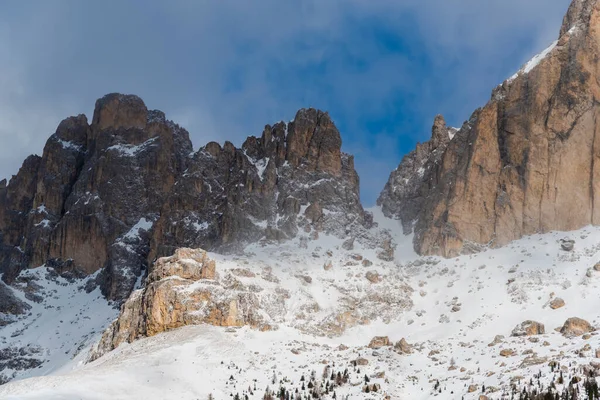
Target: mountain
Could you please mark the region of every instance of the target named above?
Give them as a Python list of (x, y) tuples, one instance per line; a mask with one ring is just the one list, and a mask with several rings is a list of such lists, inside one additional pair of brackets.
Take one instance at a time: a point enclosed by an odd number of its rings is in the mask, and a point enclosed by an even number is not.
[(415, 232), (415, 249), (422, 254), (436, 254), (448, 257), (477, 251), (484, 246), (500, 247), (526, 235), (554, 230), (572, 230), (600, 222), (600, 149), (597, 140), (600, 87), (597, 79), (600, 74), (598, 59), (600, 48), (600, 13), (596, 0), (572, 1), (564, 20), (558, 40), (493, 91), (491, 100), (483, 107), (475, 111), (459, 130), (447, 128), (441, 117), (436, 118), (432, 139), (409, 154), (392, 174), (378, 201), (387, 216), (400, 220), (406, 232)]
[[(262, 240), (282, 241), (305, 233), (317, 237), (320, 232), (335, 233), (345, 238), (347, 231), (369, 224), (360, 202), (358, 177), (354, 169), (353, 157), (341, 152), (341, 136), (327, 113), (312, 109), (300, 110), (293, 121), (266, 126), (261, 137), (249, 137), (239, 149), (228, 141), (222, 146), (213, 142), (194, 152), (186, 130), (166, 119), (162, 112), (148, 110), (141, 99), (131, 95), (111, 94), (97, 100), (91, 125), (83, 115), (63, 120), (47, 142), (42, 157), (30, 156), (8, 184), (4, 181), (0, 183), (0, 269), (4, 283), (11, 284), (18, 280), (21, 270), (46, 265), (63, 275), (86, 276), (101, 271), (95, 282), (90, 282), (89, 291), (97, 284), (107, 298), (119, 302), (125, 300), (151, 260), (171, 253), (178, 247), (196, 247), (234, 253), (246, 244)], [(20, 306), (13, 302), (3, 307), (3, 312), (19, 311)]]
[(84, 115), (63, 120), (40, 156), (30, 156), (12, 181), (0, 183), (0, 365), (1, 399), (127, 399), (384, 398), (490, 400), (598, 397), (600, 347), (598, 301), (600, 282), (600, 227), (595, 221), (597, 172), (595, 135), (600, 51), (600, 0), (574, 0), (565, 17), (559, 40), (495, 89), (491, 100), (460, 128), (448, 127), (442, 115), (435, 118), (431, 140), (416, 147), (392, 174), (375, 207), (364, 211), (359, 198), (359, 181), (350, 156), (341, 152), (341, 137), (327, 113), (312, 109), (299, 110), (293, 121), (267, 126), (260, 137), (250, 137), (241, 145), (210, 143), (194, 152), (186, 131), (132, 95), (110, 94), (97, 101), (91, 125)]
[[(33, 314), (44, 313), (39, 319), (26, 318), (0, 330), (0, 341), (19, 356), (2, 373), (17, 372), (17, 378), (44, 375), (0, 385), (0, 399), (175, 399), (240, 398), (259, 399), (269, 390), (279, 392), (280, 388), (307, 397), (316, 386), (322, 398), (380, 398), (424, 400), (434, 398), (454, 400), (506, 399), (555, 387), (559, 394), (567, 390), (585, 392), (584, 383), (600, 375), (600, 338), (594, 328), (600, 326), (597, 295), (600, 284), (600, 227), (590, 227), (568, 234), (575, 242), (571, 252), (561, 249), (565, 233), (557, 232), (522, 238), (505, 247), (451, 259), (418, 256), (412, 249), (411, 237), (402, 234), (396, 221), (384, 218), (378, 210), (373, 210), (376, 224), (395, 233), (396, 261), (379, 260), (376, 249), (357, 242), (352, 250), (344, 250), (343, 240), (326, 234), (302, 247), (300, 237), (282, 243), (250, 244), (244, 254), (226, 255), (183, 249), (155, 263), (145, 285), (131, 295), (120, 312), (111, 315), (97, 288), (90, 296), (58, 276), (56, 282), (39, 280), (46, 292), (59, 291), (33, 306)], [(40, 365), (27, 371), (11, 369), (17, 362)], [(45, 275), (45, 267), (24, 271), (27, 276)]]

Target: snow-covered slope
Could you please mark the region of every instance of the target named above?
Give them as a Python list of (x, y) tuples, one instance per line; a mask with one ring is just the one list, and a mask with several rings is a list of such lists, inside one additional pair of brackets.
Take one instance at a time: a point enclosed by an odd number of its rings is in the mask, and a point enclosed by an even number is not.
[(18, 298), (31, 306), (27, 314), (21, 317), (15, 322), (0, 328), (0, 380), (4, 381), (15, 378), (21, 379), (27, 377), (54, 373), (67, 363), (87, 353), (87, 348), (97, 340), (107, 325), (118, 314), (118, 310), (108, 304), (98, 288), (87, 294), (84, 286), (87, 281), (78, 279), (66, 279), (43, 266), (35, 269), (24, 271), (20, 278), (20, 284), (15, 284), (17, 290), (12, 290)]
[[(600, 259), (600, 227), (589, 227), (576, 232), (536, 235), (522, 239), (506, 247), (453, 259), (421, 258), (412, 251), (411, 237), (402, 236), (398, 222), (384, 219), (376, 208), (373, 212), (380, 229), (388, 228), (397, 244), (394, 261), (381, 261), (377, 256), (379, 249), (366, 238), (355, 241), (353, 250), (345, 250), (340, 239), (322, 236), (317, 240), (302, 240), (264, 247), (253, 245), (241, 256), (210, 255), (216, 262), (220, 274), (238, 270), (237, 278), (247, 287), (258, 287), (261, 307), (275, 330), (265, 332), (244, 328), (221, 328), (210, 326), (189, 326), (123, 345), (90, 364), (82, 364), (83, 356), (73, 357), (74, 348), (80, 347), (79, 339), (65, 342), (62, 331), (59, 339), (46, 346), (57, 350), (64, 343), (65, 354), (48, 356), (52, 361), (39, 372), (47, 376), (12, 382), (0, 387), (0, 397), (10, 399), (182, 399), (229, 398), (236, 395), (262, 398), (267, 388), (308, 394), (312, 374), (317, 387), (338, 383), (324, 398), (376, 398), (382, 397), (417, 399), (478, 399), (484, 389), (489, 399), (510, 398), (510, 391), (549, 385), (553, 381), (559, 391), (565, 386), (558, 383), (560, 369), (548, 366), (551, 361), (558, 361), (563, 367), (563, 382), (568, 383), (574, 375), (584, 377), (581, 368), (599, 361), (595, 357), (600, 341), (595, 334), (568, 338), (556, 331), (569, 317), (580, 317), (595, 325), (600, 325), (598, 288), (600, 273), (593, 268)], [(53, 323), (33, 325), (23, 332), (34, 343), (33, 335), (53, 336), (59, 327), (81, 318), (77, 326), (89, 336), (116, 314), (94, 294), (88, 296), (74, 289), (62, 300), (70, 302), (46, 317)], [(513, 328), (527, 319), (544, 323), (546, 334), (528, 337), (510, 337)], [(410, 355), (393, 347), (369, 348), (369, 343), (374, 336), (388, 336), (393, 344), (404, 338), (413, 347)], [(576, 240), (573, 251), (562, 251), (560, 240), (566, 237)], [(365, 374), (378, 392), (364, 393)], [(551, 309), (550, 300), (563, 298), (564, 308)], [(92, 320), (84, 319), (88, 308), (99, 314)], [(330, 327), (341, 315), (344, 322), (337, 330)], [(9, 341), (10, 333), (5, 329), (0, 332)], [(274, 293), (284, 294), (282, 302)]]

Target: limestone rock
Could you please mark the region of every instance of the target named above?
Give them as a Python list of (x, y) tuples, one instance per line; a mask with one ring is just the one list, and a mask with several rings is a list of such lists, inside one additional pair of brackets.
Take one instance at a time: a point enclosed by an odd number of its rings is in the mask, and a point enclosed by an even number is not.
[(153, 336), (159, 333), (186, 325), (207, 324), (226, 327), (247, 325), (262, 330), (270, 329), (261, 316), (259, 301), (253, 293), (243, 290), (236, 290), (233, 286), (225, 287), (215, 281), (215, 262), (209, 259), (203, 250), (180, 249), (173, 256), (157, 260), (155, 267), (150, 273), (144, 288), (133, 293), (123, 305), (119, 316), (104, 333), (101, 340), (91, 352), (90, 359), (95, 359), (125, 342), (131, 342), (140, 337)]
[(574, 249), (575, 241), (573, 240), (565, 239), (561, 239), (560, 244), (561, 242), (561, 249), (564, 251), (570, 252), (571, 251)]
[(368, 271), (365, 276), (367, 280), (373, 284), (377, 284), (377, 283), (381, 282), (381, 276), (375, 271)]
[(353, 238), (351, 238), (346, 240), (342, 243), (342, 247), (345, 251), (346, 250), (350, 251), (354, 249), (354, 243), (355, 239)]
[(549, 304), (551, 309), (557, 309), (561, 308), (565, 306), (565, 302), (563, 299), (559, 298), (555, 298)]
[(382, 347), (386, 347), (391, 345), (388, 337), (386, 336), (377, 336), (372, 339), (368, 346), (370, 348), (377, 349)]
[(185, 279), (193, 280), (208, 279), (215, 279), (216, 275), (216, 270), (215, 261), (209, 259), (206, 251), (199, 249), (180, 248), (176, 250), (174, 255), (169, 257), (164, 257), (157, 260), (152, 270), (147, 279), (148, 283), (156, 282), (171, 276), (176, 276)]
[(544, 325), (540, 323), (535, 321), (527, 320), (520, 324), (515, 327), (510, 335), (515, 337), (524, 336), (530, 336), (543, 334), (545, 333), (545, 329)]
[(393, 245), (392, 240), (391, 238), (385, 238), (381, 246), (382, 249), (377, 255), (378, 258), (384, 261), (393, 261), (395, 256), (395, 245)]
[(595, 330), (592, 325), (588, 322), (580, 318), (574, 317), (568, 319), (560, 330), (560, 333), (567, 337), (571, 337), (580, 336), (584, 334), (592, 332)]
[(600, 52), (600, 8), (595, 0), (578, 0), (573, 2), (565, 18), (557, 41), (542, 55), (522, 68), (518, 73), (495, 88), (488, 103), (474, 112), (458, 131), (450, 131), (438, 116), (434, 123), (432, 139), (405, 157), (386, 185), (378, 201), (386, 216), (399, 219), (408, 233), (414, 225), (414, 247), (421, 255), (441, 255), (447, 257), (478, 251), (486, 246), (499, 247), (526, 235), (556, 230), (567, 231), (600, 224), (600, 152), (597, 133), (600, 129), (596, 117), (600, 110), (600, 60), (597, 56)]
[(492, 347), (498, 344), (499, 344), (503, 343), (504, 337), (503, 335), (496, 335), (494, 339), (491, 343), (488, 344), (489, 347)]
[(403, 354), (411, 354), (412, 352), (412, 346), (407, 342), (405, 338), (402, 338), (401, 340), (397, 342), (394, 346), (394, 348), (398, 353)]
[(434, 172), (433, 165), (440, 161), (446, 147), (450, 141), (450, 137), (455, 133), (455, 129), (447, 127), (443, 116), (437, 115), (432, 128), (432, 136), (430, 141), (423, 144), (418, 144), (414, 151), (405, 156), (398, 168), (392, 172), (384, 189), (377, 200), (377, 204), (381, 206), (385, 215), (400, 220), (405, 233), (411, 233), (414, 221), (418, 218), (422, 205), (432, 189), (435, 182), (432, 181)]
[(303, 230), (315, 239), (321, 231), (344, 238), (348, 232), (364, 230), (372, 223), (372, 218), (360, 205), (359, 184), (352, 156), (341, 152), (341, 136), (328, 114), (314, 109), (300, 109), (292, 122), (266, 126), (261, 137), (249, 137), (239, 149), (228, 141), (222, 146), (212, 141), (195, 153), (187, 131), (165, 117), (161, 111), (149, 110), (138, 96), (114, 93), (97, 100), (91, 124), (84, 115), (64, 119), (47, 142), (42, 157), (30, 156), (10, 182), (0, 181), (0, 273), (5, 283), (12, 284), (23, 269), (47, 265), (59, 273), (83, 277), (102, 270), (96, 280), (107, 298), (122, 303), (151, 261), (172, 254), (180, 247), (201, 248), (228, 253), (260, 240), (277, 241), (295, 239)]
[(519, 366), (521, 368), (527, 368), (536, 365), (544, 364), (548, 362), (548, 358), (546, 357), (540, 357), (533, 355), (529, 356), (524, 359), (523, 360)]
[(512, 349), (502, 349), (499, 354), (503, 357), (510, 357), (514, 355), (515, 355), (515, 351)]
[[(11, 289), (4, 284), (5, 283), (0, 282), (0, 314), (9, 315), (18, 315), (23, 314), (31, 308), (31, 306), (25, 302), (19, 299), (12, 293)], [(11, 320), (4, 320), (0, 317), (0, 327), (7, 323)]]
[(363, 358), (358, 358), (352, 363), (355, 365), (360, 366), (364, 366), (369, 364), (369, 361), (367, 359)]

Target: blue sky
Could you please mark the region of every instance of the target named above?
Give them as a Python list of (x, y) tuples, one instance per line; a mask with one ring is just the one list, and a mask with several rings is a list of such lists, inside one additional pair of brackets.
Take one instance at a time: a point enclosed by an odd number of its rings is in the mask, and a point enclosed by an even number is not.
[(0, 11), (0, 178), (12, 176), (29, 153), (40, 153), (47, 138), (63, 118), (83, 112), (91, 118), (95, 100), (109, 92), (134, 93), (143, 98), (149, 108), (159, 109), (189, 130), (196, 149), (211, 140), (230, 141), (239, 146), (248, 135), (260, 135), (265, 124), (291, 119), (300, 107), (314, 107), (329, 111), (342, 134), (344, 151), (354, 154), (361, 181), (361, 193), (364, 204), (372, 206), (391, 172), (417, 142), (428, 140), (434, 116), (442, 113), (450, 125), (458, 126), (489, 99), (492, 88), (514, 73), (526, 61), (556, 39), (569, 0), (183, 0), (168, 1), (140, 0), (79, 1), (75, 0), (32, 1), (1, 2)]

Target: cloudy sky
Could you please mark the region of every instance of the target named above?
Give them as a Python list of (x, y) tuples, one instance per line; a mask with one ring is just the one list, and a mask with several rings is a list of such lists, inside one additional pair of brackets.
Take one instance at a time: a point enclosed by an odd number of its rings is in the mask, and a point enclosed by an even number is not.
[(260, 135), (265, 124), (291, 119), (300, 107), (315, 107), (329, 111), (342, 134), (344, 151), (355, 154), (364, 204), (373, 205), (389, 174), (418, 141), (428, 140), (434, 115), (443, 114), (450, 125), (460, 126), (474, 109), (486, 103), (493, 88), (556, 38), (569, 0), (174, 0), (166, 1), (142, 0), (79, 1), (75, 0), (1, 2), (0, 12), (0, 179), (14, 174), (27, 154), (40, 154), (45, 141), (64, 117), (81, 113), (91, 116), (95, 100), (110, 91), (141, 95), (149, 108), (159, 109), (189, 130), (196, 149), (211, 140), (241, 144), (247, 135)]

